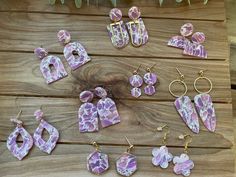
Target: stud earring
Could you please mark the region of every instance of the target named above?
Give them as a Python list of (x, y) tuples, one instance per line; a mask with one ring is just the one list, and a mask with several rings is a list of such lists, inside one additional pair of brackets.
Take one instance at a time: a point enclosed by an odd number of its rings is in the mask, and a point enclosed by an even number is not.
[(141, 87), (143, 83), (143, 79), (142, 78), (138, 73), (139, 70), (141, 66), (141, 63), (138, 68), (134, 71), (132, 76), (129, 78), (129, 82), (130, 84), (133, 88), (131, 90), (131, 94), (132, 96), (137, 98), (141, 96), (141, 89), (138, 87)]
[(48, 53), (46, 50), (46, 49), (39, 47), (34, 50), (35, 55), (40, 59), (42, 60), (40, 66), (41, 73), (42, 73), (44, 78), (45, 78), (47, 84), (49, 84), (56, 81), (61, 79), (67, 76), (68, 75), (64, 67), (64, 66), (59, 57), (52, 55), (48, 55)]
[(176, 156), (173, 158), (174, 168), (173, 170), (175, 174), (179, 175), (188, 176), (190, 175), (191, 171), (194, 167), (194, 163), (189, 157), (187, 154), (188, 154), (188, 145), (192, 142), (192, 138), (191, 135), (180, 135), (178, 139), (185, 140), (184, 154), (183, 152), (180, 156)]
[[(180, 76), (181, 77), (177, 79), (172, 81), (169, 85), (169, 91), (172, 96), (176, 97), (176, 99), (174, 103), (175, 107), (182, 119), (189, 128), (195, 133), (199, 133), (199, 125), (198, 116), (195, 109), (192, 104), (190, 98), (187, 96), (186, 95), (188, 89), (186, 84), (184, 81), (184, 75), (180, 72), (178, 68), (176, 68)], [(172, 92), (171, 88), (174, 83), (179, 83), (183, 85), (185, 89), (184, 93), (181, 95), (177, 95)]]
[[(212, 89), (212, 83), (210, 79), (204, 76), (204, 72), (202, 69), (199, 73), (199, 77), (196, 78), (193, 85), (194, 85), (194, 88), (199, 94), (194, 97), (194, 101), (196, 108), (197, 111), (202, 120), (204, 125), (209, 131), (214, 132), (216, 127), (216, 116), (215, 111), (212, 100), (211, 96), (207, 93), (210, 93)], [(205, 80), (209, 83), (210, 87), (208, 91), (204, 92), (201, 92), (197, 87), (197, 82), (200, 80)]]
[(112, 43), (114, 47), (118, 48), (122, 48), (126, 46), (129, 42), (129, 36), (124, 23), (121, 19), (122, 18), (122, 14), (121, 10), (117, 8), (112, 8), (109, 14), (110, 18), (110, 19), (114, 22), (108, 25), (107, 26), (108, 33)]
[(150, 96), (154, 94), (155, 94), (156, 90), (154, 85), (156, 84), (158, 80), (157, 79), (157, 75), (151, 72), (151, 70), (156, 64), (153, 65), (153, 66), (149, 68), (149, 66), (146, 70), (147, 72), (144, 76), (144, 82), (148, 85), (146, 86), (145, 86), (144, 90), (145, 94)]
[(145, 26), (143, 21), (141, 17), (140, 19), (141, 13), (138, 7), (134, 6), (129, 9), (128, 14), (129, 17), (132, 21), (126, 23), (126, 25), (130, 35), (132, 45), (135, 47), (140, 47), (142, 45), (146, 44), (148, 41), (148, 33)]
[[(23, 122), (17, 118), (21, 117), (20, 116), (22, 112), (22, 110), (20, 110), (20, 111), (16, 117), (12, 119), (10, 119), (11, 121), (12, 122), (16, 124), (16, 127), (14, 131), (10, 134), (7, 140), (7, 147), (8, 149), (12, 154), (14, 156), (19, 160), (21, 160), (28, 154), (30, 149), (32, 148), (33, 144), (33, 139), (29, 133), (25, 130), (23, 126)], [(20, 135), (22, 138), (23, 142), (21, 146), (19, 147), (17, 144), (17, 137)]]
[(80, 107), (78, 113), (79, 124), (79, 128), (80, 132), (93, 132), (98, 131), (98, 118), (97, 107), (92, 103), (91, 102), (94, 96), (94, 94), (90, 91), (84, 91), (80, 93), (80, 99), (83, 104)]
[(99, 149), (98, 143), (94, 142), (91, 144), (95, 147), (95, 151), (90, 154), (87, 158), (87, 167), (88, 171), (89, 171), (94, 174), (100, 175), (109, 169), (109, 162), (108, 155), (104, 153), (102, 153)]
[(162, 146), (159, 148), (153, 148), (152, 153), (153, 157), (152, 160), (152, 164), (155, 166), (159, 166), (164, 169), (168, 167), (170, 161), (171, 162), (173, 158), (173, 155), (170, 153), (169, 152), (167, 147), (166, 146), (167, 137), (169, 133), (169, 127), (167, 125), (163, 125), (163, 126), (157, 128), (157, 131), (162, 132), (165, 128), (165, 131), (162, 142)]
[(96, 87), (95, 90), (95, 95), (101, 98), (98, 102), (97, 105), (97, 109), (99, 117), (101, 124), (102, 127), (104, 128), (115, 124), (120, 123), (120, 117), (115, 103), (112, 99), (107, 97), (107, 93), (105, 89), (101, 87)]
[(136, 156), (130, 153), (131, 151), (134, 147), (135, 146), (131, 144), (127, 137), (125, 137), (127, 142), (128, 142), (129, 146), (127, 149), (127, 151), (122, 154), (118, 159), (116, 162), (116, 169), (118, 173), (119, 174), (123, 176), (127, 176), (126, 177), (133, 175), (137, 170), (137, 160)]
[(72, 70), (76, 70), (77, 69), (91, 60), (91, 59), (88, 55), (84, 47), (77, 41), (73, 42), (69, 42), (71, 41), (71, 36), (69, 32), (65, 30), (60, 30), (57, 34), (58, 41), (64, 45), (65, 45), (63, 53), (64, 53), (64, 56)]

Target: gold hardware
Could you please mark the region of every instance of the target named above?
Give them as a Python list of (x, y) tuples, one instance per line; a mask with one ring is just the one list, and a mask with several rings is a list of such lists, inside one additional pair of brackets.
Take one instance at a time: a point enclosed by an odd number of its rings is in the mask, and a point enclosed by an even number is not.
[(157, 126), (157, 131), (162, 132), (165, 128), (165, 130), (162, 142), (163, 145), (166, 145), (167, 141), (167, 139), (169, 132), (169, 126), (165, 124), (165, 125), (158, 127)]
[[(200, 70), (198, 74), (199, 74), (199, 77), (196, 78), (194, 82), (194, 89), (199, 93), (210, 93), (212, 90), (213, 86), (212, 81), (208, 78), (204, 76), (204, 71), (207, 71), (205, 70)], [(201, 79), (206, 80), (209, 84), (210, 86), (209, 90), (206, 92), (201, 92), (201, 91), (197, 89), (197, 81)]]
[(126, 152), (129, 153), (130, 153), (131, 150), (134, 149), (134, 145), (130, 143), (130, 142), (126, 136), (125, 137), (125, 138), (129, 145), (129, 147), (128, 147)]
[(187, 155), (188, 151), (188, 147), (189, 145), (192, 141), (192, 136), (188, 134), (184, 134), (186, 135), (179, 135), (178, 139), (179, 138), (181, 140), (185, 140), (184, 153), (186, 153)]
[(97, 142), (94, 141), (92, 144), (95, 148), (97, 152), (99, 149), (99, 144), (98, 146)]
[[(143, 41), (143, 37), (141, 31), (141, 26), (139, 20), (136, 19), (128, 23), (130, 26), (130, 33), (131, 41), (132, 45), (136, 47), (140, 47), (141, 46)], [(133, 35), (132, 25), (136, 25), (137, 23), (138, 27), (138, 32), (140, 36), (141, 39), (139, 44), (136, 45), (134, 42)]]

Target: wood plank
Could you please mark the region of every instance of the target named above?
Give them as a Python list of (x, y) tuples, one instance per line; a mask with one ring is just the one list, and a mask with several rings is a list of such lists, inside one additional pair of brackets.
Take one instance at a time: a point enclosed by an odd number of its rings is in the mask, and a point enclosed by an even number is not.
[[(37, 47), (41, 45), (47, 48), (51, 52), (61, 53), (63, 49), (57, 41), (56, 36), (57, 31), (63, 28), (71, 31), (73, 40), (79, 40), (85, 47), (89, 54), (96, 55), (130, 56), (133, 57), (137, 56), (144, 57), (180, 58), (180, 59), (193, 57), (183, 56), (181, 50), (166, 46), (167, 42), (172, 36), (177, 35), (180, 27), (183, 23), (191, 21), (189, 20), (152, 19), (146, 19), (144, 20), (150, 36), (150, 40), (147, 45), (139, 48), (135, 48), (130, 45), (121, 50), (118, 50), (113, 47), (107, 34), (106, 27), (110, 22), (108, 17), (102, 17), (69, 15), (29, 13), (16, 13), (2, 12), (0, 22), (0, 37), (1, 43), (0, 50), (9, 51), (25, 51), (32, 52)], [(219, 60), (220, 59), (228, 59), (228, 45), (226, 32), (226, 28), (224, 22), (196, 21), (192, 21), (196, 31), (202, 31), (206, 34), (207, 38), (205, 45), (205, 47), (209, 55), (209, 59)]]
[[(158, 1), (154, 0), (133, 0), (129, 2), (126, 0), (119, 0), (117, 5), (122, 11), (124, 16), (127, 16), (128, 8), (134, 5), (138, 5), (141, 9), (143, 17), (162, 18), (177, 18), (186, 19), (187, 16), (189, 20), (190, 19), (218, 20), (225, 20), (225, 14), (224, 1), (220, 0), (209, 1), (207, 6), (204, 6), (202, 0), (191, 0), (192, 5), (188, 6), (187, 1), (180, 4), (177, 4), (171, 0), (165, 0), (161, 9), (159, 6)], [(81, 9), (77, 9), (75, 6), (74, 1), (65, 1), (64, 5), (57, 3), (53, 6), (49, 5), (48, 1), (39, 1), (23, 0), (19, 1), (15, 0), (2, 0), (0, 3), (0, 11), (17, 11), (38, 12), (57, 13), (80, 14), (99, 15), (103, 15), (108, 16), (109, 11), (112, 7), (110, 1), (106, 0), (99, 0), (99, 6), (98, 8), (95, 0), (90, 0), (90, 6), (88, 7), (85, 2)]]
[(226, 0), (227, 16), (227, 21), (228, 35), (230, 43), (236, 46), (236, 33), (235, 28), (236, 30), (236, 15), (235, 11), (236, 7), (236, 1), (234, 0)]
[[(86, 157), (94, 150), (90, 145), (57, 145), (51, 156), (41, 152), (36, 148), (33, 148), (30, 154), (25, 160), (21, 161), (16, 160), (9, 152), (6, 148), (5, 143), (0, 143), (0, 169), (2, 177), (12, 176), (17, 177), (39, 176), (50, 177), (52, 176), (57, 177), (67, 176), (74, 177), (89, 177), (95, 176), (88, 172), (86, 166)], [(232, 155), (232, 150), (228, 149), (207, 149), (197, 148), (195, 149), (190, 149), (189, 155), (194, 162), (195, 166), (191, 174), (192, 177), (202, 177), (202, 175), (209, 177), (234, 177), (234, 159)], [(169, 177), (174, 176), (173, 171), (173, 164), (170, 164), (170, 167), (164, 170), (154, 167), (151, 163), (151, 152), (152, 148), (148, 147), (136, 147), (134, 153), (137, 157), (138, 163), (138, 169), (134, 176), (140, 177), (145, 176), (150, 177), (156, 174), (161, 177)], [(124, 152), (126, 147), (105, 146), (101, 146), (101, 150), (109, 155), (110, 169), (102, 176), (112, 176), (117, 177), (120, 176), (116, 173), (115, 162), (120, 155)], [(182, 148), (170, 148), (169, 150), (175, 155), (182, 153)]]
[[(236, 160), (236, 90), (232, 89), (232, 93), (233, 103), (233, 115), (234, 129), (234, 148), (233, 146), (234, 157)], [(235, 172), (236, 170), (236, 163), (235, 165)]]
[(230, 55), (231, 53), (230, 58), (230, 69), (231, 79), (231, 83), (233, 86), (234, 88), (236, 85), (236, 45), (234, 46), (232, 45), (230, 49)]
[[(107, 88), (111, 89), (112, 93), (115, 98), (126, 99), (134, 99), (129, 92), (131, 88), (128, 79), (139, 64), (143, 64), (143, 69), (140, 70), (140, 75), (144, 75), (146, 65), (151, 66), (156, 63), (156, 67), (152, 71), (158, 74), (160, 83), (157, 87), (157, 93), (153, 96), (147, 96), (143, 93), (140, 99), (157, 100), (174, 100), (174, 97), (171, 96), (168, 91), (168, 86), (170, 82), (178, 77), (178, 73), (174, 67), (178, 67), (185, 74), (188, 87), (188, 94), (192, 99), (197, 93), (193, 87), (193, 82), (198, 75), (196, 74), (202, 69), (207, 69), (206, 76), (212, 80), (213, 84), (213, 90), (211, 93), (212, 97), (215, 102), (231, 102), (231, 95), (229, 69), (229, 65), (225, 62), (213, 61), (205, 60), (200, 62), (196, 60), (188, 61), (184, 60), (145, 58), (112, 57), (92, 56), (92, 61), (79, 69), (72, 72), (65, 60), (66, 59), (62, 59), (70, 76), (50, 85), (46, 84), (39, 68), (40, 62), (33, 54), (23, 53), (9, 53), (1, 52), (0, 55), (0, 75), (2, 76), (0, 79), (0, 94), (15, 95), (34, 95), (49, 96), (72, 97), (78, 97), (81, 91), (94, 88), (98, 85), (103, 85)], [(206, 82), (199, 82), (199, 89), (207, 90), (209, 86)], [(174, 89), (179, 93), (183, 92), (182, 87), (177, 85)], [(145, 83), (142, 88), (143, 91)]]
[[(6, 140), (10, 133), (14, 128), (13, 124), (8, 120), (17, 114), (19, 110), (16, 105), (18, 105), (23, 111), (21, 118), (23, 121), (26, 129), (32, 134), (38, 125), (33, 116), (34, 111), (42, 105), (45, 115), (45, 119), (59, 129), (61, 134), (60, 139), (60, 143), (88, 143), (94, 140), (104, 144), (126, 144), (122, 137), (127, 135), (134, 144), (149, 146), (160, 145), (162, 140), (162, 133), (156, 133), (155, 130), (159, 125), (168, 124), (170, 128), (170, 134), (168, 142), (168, 145), (175, 146), (181, 146), (182, 142), (177, 139), (179, 135), (186, 132), (190, 134), (190, 131), (182, 121), (175, 109), (172, 102), (132, 101), (125, 100), (127, 101), (116, 100), (119, 112), (121, 116), (122, 122), (114, 126), (101, 130), (97, 133), (79, 133), (78, 126), (77, 111), (81, 103), (77, 99), (69, 98), (53, 98), (31, 97), (19, 97), (1, 96), (0, 99), (1, 104), (0, 107), (1, 116), (0, 121), (0, 140)], [(192, 147), (207, 147), (228, 148), (232, 146), (233, 138), (232, 111), (232, 104), (219, 104), (214, 104), (217, 116), (217, 129), (215, 133), (208, 132), (201, 122), (201, 131), (199, 135), (194, 135)]]

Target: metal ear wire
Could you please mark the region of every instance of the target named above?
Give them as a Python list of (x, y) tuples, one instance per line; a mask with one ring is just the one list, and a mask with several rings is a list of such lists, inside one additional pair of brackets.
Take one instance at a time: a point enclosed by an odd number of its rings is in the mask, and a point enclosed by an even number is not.
[(184, 152), (185, 153), (187, 154), (188, 152), (188, 147), (189, 145), (192, 141), (192, 136), (188, 134), (184, 134), (186, 135), (179, 135), (179, 137), (177, 137), (181, 140), (184, 140), (185, 141)]
[(99, 146), (98, 143), (94, 141), (93, 143), (92, 141), (92, 144), (96, 150), (97, 151), (99, 150)]
[(134, 147), (133, 143), (132, 145), (131, 143), (125, 135), (126, 142), (127, 141), (129, 145), (129, 147), (127, 149), (127, 153), (131, 153), (130, 152)]
[(165, 125), (158, 127), (157, 126), (157, 131), (162, 132), (164, 130), (165, 130), (164, 133), (163, 139), (162, 142), (163, 145), (166, 145), (167, 141), (166, 143), (167, 140), (167, 137), (169, 133), (169, 126), (165, 124)]

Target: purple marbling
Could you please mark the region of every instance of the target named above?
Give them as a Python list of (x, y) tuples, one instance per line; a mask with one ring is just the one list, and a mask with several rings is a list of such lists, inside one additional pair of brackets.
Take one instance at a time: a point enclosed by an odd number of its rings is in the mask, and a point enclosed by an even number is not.
[(186, 38), (182, 36), (174, 36), (169, 40), (167, 45), (171, 47), (175, 47), (177, 48), (184, 49), (185, 45), (188, 43), (190, 43), (190, 41)]
[(186, 37), (192, 35), (194, 29), (192, 24), (191, 23), (187, 23), (183, 25), (182, 25), (180, 29), (180, 32), (182, 36)]
[(192, 56), (200, 58), (202, 58), (206, 59), (207, 57), (207, 52), (204, 47), (203, 45), (195, 43), (193, 43), (189, 42), (191, 43), (186, 43), (184, 49), (183, 54), (186, 55)]
[(206, 37), (205, 38), (205, 34), (201, 32), (195, 32), (192, 36), (191, 38), (193, 43), (195, 43), (200, 44), (204, 42)]
[(153, 73), (147, 72), (144, 76), (144, 82), (149, 85), (152, 85), (156, 84), (157, 80), (157, 75)]
[(116, 22), (120, 21), (122, 17), (122, 13), (120, 9), (116, 8), (114, 8), (110, 10), (109, 16), (112, 21)]
[(153, 157), (152, 160), (152, 164), (155, 166), (160, 166), (162, 168), (167, 168), (169, 164), (169, 162), (171, 162), (173, 158), (173, 155), (172, 154), (168, 152), (168, 148), (166, 146), (162, 146), (159, 148), (153, 148), (152, 153)]
[(141, 15), (141, 12), (139, 8), (135, 6), (133, 6), (129, 9), (128, 14), (129, 18), (133, 20), (137, 20)]
[(183, 153), (179, 156), (175, 156), (173, 159), (174, 166), (174, 170), (173, 168), (175, 174), (179, 175), (188, 176), (192, 173), (191, 172), (190, 169), (191, 171), (194, 167), (194, 164), (192, 160), (190, 160), (188, 155)]
[(69, 32), (65, 30), (60, 30), (57, 34), (58, 41), (63, 44), (66, 44), (70, 42), (71, 40), (71, 36)]
[(137, 74), (132, 75), (129, 79), (129, 82), (131, 86), (136, 87), (137, 87), (137, 88), (142, 86), (143, 82), (143, 80), (141, 76)]
[(90, 91), (84, 91), (80, 93), (80, 101), (84, 103), (84, 102), (88, 102), (92, 101), (92, 100), (94, 96), (94, 94)]
[(141, 95), (141, 90), (142, 89), (138, 88), (135, 87), (131, 89), (131, 95), (136, 98), (140, 97)]
[(96, 87), (94, 90), (96, 91), (94, 92), (96, 96), (101, 97), (99, 98), (103, 98), (107, 97), (107, 92), (104, 88), (100, 87)]
[(144, 87), (144, 92), (145, 94), (150, 96), (155, 94), (156, 91), (155, 86), (151, 85), (148, 85)]

